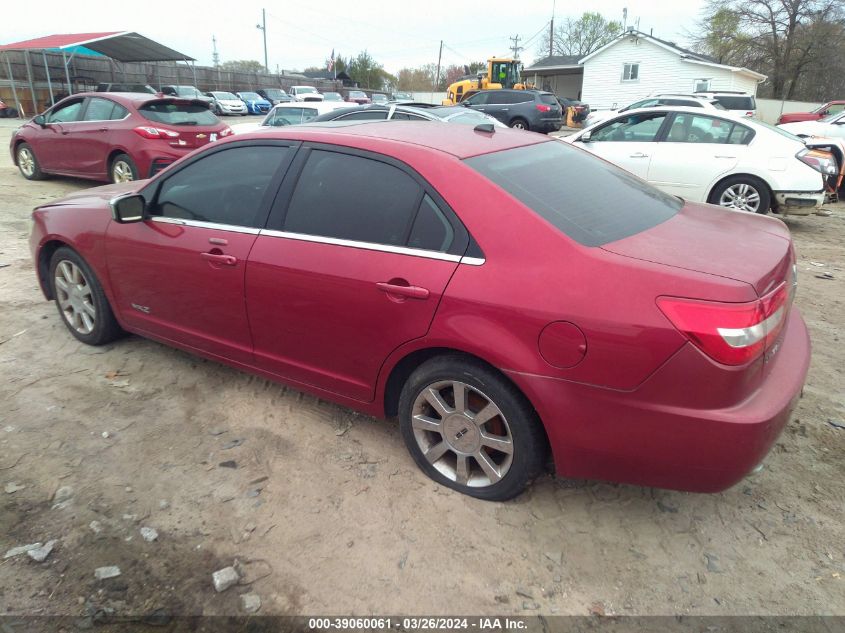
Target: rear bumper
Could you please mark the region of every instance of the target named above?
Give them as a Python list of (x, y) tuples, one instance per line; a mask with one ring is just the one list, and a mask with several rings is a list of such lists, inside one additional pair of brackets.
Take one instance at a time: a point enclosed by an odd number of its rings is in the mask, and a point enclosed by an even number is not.
[[(671, 359), (634, 392), (621, 392), (574, 384), (550, 378), (510, 373), (511, 378), (520, 386), (535, 406), (547, 430), (558, 474), (565, 477), (596, 479), (699, 492), (719, 492), (739, 482), (764, 459), (786, 424), (801, 393), (810, 362), (810, 343), (807, 330), (799, 312), (793, 308), (784, 336), (775, 352), (771, 351), (759, 385), (749, 396), (732, 406), (714, 409), (677, 406), (659, 402), (644, 393), (660, 393), (662, 386), (673, 385), (672, 375), (677, 369)], [(690, 384), (690, 391), (708, 390), (708, 384)]]
[(825, 193), (823, 189), (815, 192), (799, 191), (773, 191), (777, 208), (780, 213), (786, 215), (808, 215), (824, 204), (825, 198)]

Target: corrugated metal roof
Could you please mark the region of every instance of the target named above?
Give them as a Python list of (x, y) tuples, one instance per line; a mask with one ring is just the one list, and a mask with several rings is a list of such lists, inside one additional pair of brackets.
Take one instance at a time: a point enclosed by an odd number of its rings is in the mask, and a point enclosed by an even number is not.
[(9, 44), (0, 45), (0, 50), (24, 50), (67, 49), (78, 46), (82, 46), (122, 62), (163, 61), (193, 61), (193, 58), (134, 32), (109, 32), (66, 34), (56, 34)]

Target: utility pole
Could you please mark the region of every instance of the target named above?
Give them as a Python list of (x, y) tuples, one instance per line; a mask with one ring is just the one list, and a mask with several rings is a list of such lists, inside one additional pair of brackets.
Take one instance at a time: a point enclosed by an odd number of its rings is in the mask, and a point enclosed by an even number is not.
[(436, 75), (433, 92), (438, 90), (442, 56), (443, 40), (440, 41), (440, 46), (437, 66)]
[(556, 0), (553, 0), (553, 10), (551, 19), (550, 23), (549, 42), (549, 56), (550, 58), (553, 54), (554, 26), (554, 20), (556, 4)]
[(216, 44), (216, 36), (213, 35), (212, 39), (213, 41), (213, 53), (212, 58), (214, 68), (219, 68), (219, 55)]
[(519, 59), (519, 52), (523, 49), (518, 44), (519, 40), (521, 39), (519, 35), (516, 35), (509, 38), (512, 42), (511, 50), (513, 54), (513, 59)]
[(255, 27), (262, 31), (263, 35), (264, 55), (265, 66), (265, 70), (268, 74), (270, 73), (268, 63), (267, 45), (266, 28), (266, 13), (265, 9), (262, 9), (262, 24), (257, 24)]

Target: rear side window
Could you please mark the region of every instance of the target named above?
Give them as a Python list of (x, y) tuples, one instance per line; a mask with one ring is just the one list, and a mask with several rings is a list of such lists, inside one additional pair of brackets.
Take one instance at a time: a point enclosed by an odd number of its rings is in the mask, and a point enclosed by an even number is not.
[(756, 99), (752, 96), (730, 96), (720, 95), (715, 97), (715, 100), (728, 110), (756, 110)]
[(674, 216), (683, 205), (680, 199), (667, 195), (631, 174), (584, 151), (559, 141), (550, 141), (470, 158), (464, 162), (496, 184), (572, 239), (586, 246), (599, 246), (633, 235), (657, 225)]
[(285, 217), (284, 230), (289, 232), (394, 246), (405, 245), (421, 196), (421, 188), (411, 176), (394, 166), (369, 158), (313, 149), (298, 179)]
[(181, 126), (204, 125), (215, 125), (219, 120), (205, 104), (182, 103), (166, 100), (146, 102), (139, 109), (139, 113), (145, 118), (151, 121), (164, 124)]
[(336, 117), (339, 120), (386, 120), (388, 112), (384, 110), (375, 110), (373, 111), (362, 111)]
[(408, 240), (408, 247), (444, 252), (448, 252), (456, 234), (451, 224), (444, 214), (427, 194), (423, 198)]

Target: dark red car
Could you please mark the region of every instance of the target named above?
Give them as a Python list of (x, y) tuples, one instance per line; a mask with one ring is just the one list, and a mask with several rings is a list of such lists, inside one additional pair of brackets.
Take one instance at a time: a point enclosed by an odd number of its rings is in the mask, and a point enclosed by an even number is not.
[(346, 96), (346, 101), (356, 103), (362, 105), (370, 104), (371, 100), (364, 91), (357, 90), (349, 90)]
[(818, 120), (830, 114), (838, 113), (845, 109), (845, 101), (830, 101), (810, 112), (805, 112), (785, 113), (780, 116), (777, 122), (778, 125), (786, 123), (805, 121), (811, 121)]
[(401, 433), (415, 461), (433, 480), (476, 497), (502, 500), (517, 494), (544, 468), (549, 447), (559, 474), (697, 491), (718, 491), (734, 484), (761, 462), (782, 430), (801, 391), (811, 358), (808, 332), (793, 302), (796, 284), (794, 252), (788, 229), (780, 220), (684, 202), (587, 153), (547, 137), (513, 131), (403, 121), (328, 127), (289, 127), (233, 137), (184, 158), (150, 181), (86, 190), (35, 209), (31, 246), (40, 284), (74, 336), (88, 344), (103, 344), (127, 330), (244, 369), (376, 416), (398, 417)]
[(10, 144), (12, 158), (24, 177), (31, 180), (41, 179), (48, 174), (57, 174), (103, 181), (122, 182), (148, 178), (191, 151), (230, 134), (232, 130), (217, 118), (204, 101), (166, 97), (140, 93), (107, 93), (97, 92), (72, 95), (26, 123), (13, 134)]

